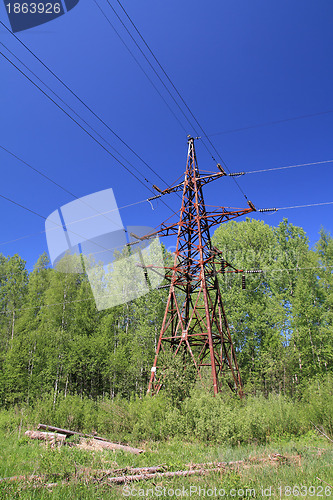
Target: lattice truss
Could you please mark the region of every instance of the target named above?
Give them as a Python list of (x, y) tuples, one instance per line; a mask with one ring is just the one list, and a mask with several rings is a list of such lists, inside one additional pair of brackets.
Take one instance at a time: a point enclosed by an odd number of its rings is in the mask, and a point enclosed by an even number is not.
[[(202, 186), (227, 174), (219, 164), (217, 173), (209, 175), (200, 175), (195, 152), (194, 139), (190, 138), (188, 142), (188, 154), (184, 181), (163, 191), (154, 186), (160, 192), (158, 196), (182, 190), (182, 201), (179, 221), (172, 224), (162, 223), (159, 230), (140, 238), (141, 240), (157, 236), (178, 235), (173, 266), (164, 267), (165, 276), (170, 283), (169, 292), (149, 384), (148, 392), (156, 395), (162, 387), (166, 368), (163, 364), (164, 354), (178, 358), (184, 363), (192, 361), (199, 378), (207, 385), (207, 373), (210, 372), (208, 380), (215, 396), (220, 391), (223, 383), (227, 382), (232, 389), (242, 397), (243, 391), (241, 377), (227, 319), (224, 308), (218, 280), (218, 273), (242, 272), (224, 260), (221, 252), (212, 246), (210, 228), (254, 211), (255, 207), (250, 201), (247, 208), (232, 210), (222, 207), (210, 212), (206, 210)], [(162, 271), (155, 268), (156, 273)]]

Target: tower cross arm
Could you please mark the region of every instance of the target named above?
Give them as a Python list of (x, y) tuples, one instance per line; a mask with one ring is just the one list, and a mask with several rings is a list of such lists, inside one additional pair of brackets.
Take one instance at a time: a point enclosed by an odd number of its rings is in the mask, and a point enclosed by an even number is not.
[(165, 223), (162, 223), (160, 229), (142, 236), (138, 236), (132, 232), (131, 235), (132, 237), (136, 238), (137, 241), (135, 241), (129, 244), (130, 245), (136, 244), (140, 241), (146, 240), (157, 237), (158, 236), (162, 236), (177, 235), (178, 233), (179, 222), (176, 222), (167, 226)]
[(242, 209), (234, 210), (230, 210), (222, 206), (220, 211), (206, 212), (204, 218), (208, 221), (211, 226), (219, 224), (233, 219), (240, 216), (246, 215), (256, 210), (251, 207)]
[[(241, 175), (245, 173), (243, 172), (235, 174), (227, 174), (223, 171), (224, 172), (219, 172), (207, 175), (204, 176), (200, 175), (196, 178), (196, 183), (197, 181), (199, 187), (202, 187), (208, 183), (209, 183), (220, 178), (220, 177)], [(178, 184), (162, 190), (155, 185), (153, 185), (153, 188), (159, 193), (159, 197), (163, 195), (183, 191), (184, 187), (184, 181)], [(151, 197), (154, 198), (156, 197)]]
[[(201, 218), (207, 220), (210, 226), (212, 226), (226, 222), (240, 216), (256, 211), (255, 208), (250, 206), (249, 208), (240, 209), (236, 210), (230, 210), (224, 207), (220, 207), (220, 211), (205, 212), (201, 216)], [(140, 237), (131, 232), (131, 236), (135, 237), (137, 240), (141, 241), (153, 238), (159, 236), (166, 237), (164, 236), (178, 235), (179, 227), (180, 225), (187, 226), (191, 227), (191, 222), (182, 221), (178, 221), (172, 224), (162, 223), (159, 229), (146, 235)]]

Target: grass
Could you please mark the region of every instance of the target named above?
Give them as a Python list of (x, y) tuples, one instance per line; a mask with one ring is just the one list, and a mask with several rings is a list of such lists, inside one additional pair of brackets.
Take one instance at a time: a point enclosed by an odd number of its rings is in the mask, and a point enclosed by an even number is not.
[[(327, 483), (333, 486), (333, 446), (329, 441), (314, 435), (284, 442), (278, 442), (267, 445), (246, 445), (233, 447), (199, 442), (181, 442), (175, 439), (167, 441), (140, 443), (146, 450), (145, 454), (135, 455), (117, 451), (89, 451), (73, 447), (52, 448), (18, 435), (18, 430), (8, 432), (0, 431), (0, 478), (18, 475), (47, 475), (47, 479), (40, 483), (27, 480), (0, 482), (0, 499), (91, 499), (150, 498), (204, 498), (204, 492), (214, 498), (222, 498), (223, 489), (225, 498), (251, 498), (265, 498), (269, 496), (277, 498), (311, 498), (316, 497), (333, 498), (333, 487), (329, 492)], [(134, 483), (130, 483), (126, 486), (107, 485), (104, 481), (94, 482), (94, 471), (115, 469), (130, 466), (138, 467), (165, 464), (169, 470), (184, 470), (186, 464), (219, 461), (227, 461), (246, 460), (245, 464), (226, 471), (212, 472), (205, 476), (162, 478)], [(288, 458), (273, 460), (268, 457), (276, 453)], [(59, 486), (47, 488), (45, 484), (57, 482)], [(303, 487), (298, 496), (296, 486)]]
[[(14, 406), (0, 411), (0, 478), (23, 475), (22, 480), (0, 481), (0, 499), (97, 499), (146, 498), (268, 498), (329, 498), (333, 496), (329, 485), (333, 485), (333, 443), (315, 431), (312, 422), (333, 438), (333, 386), (331, 377), (319, 384), (310, 384), (302, 396), (293, 399), (280, 395), (249, 397), (244, 402), (226, 395), (216, 398), (204, 393), (195, 393), (181, 403), (173, 404), (167, 397), (122, 399), (93, 401), (76, 395), (59, 396), (55, 409), (52, 396), (47, 394), (32, 405)], [(89, 433), (94, 431), (116, 442), (120, 441), (146, 450), (144, 454), (133, 455), (119, 451), (92, 451), (66, 446), (55, 449), (24, 437), (24, 429), (37, 427), (38, 422), (49, 423), (56, 426)], [(239, 460), (243, 463), (201, 476), (197, 475), (171, 478), (161, 477), (120, 486), (107, 484), (107, 471), (129, 467), (154, 466), (164, 464), (168, 471), (186, 470), (189, 463), (228, 462)], [(32, 474), (40, 479), (31, 479)]]

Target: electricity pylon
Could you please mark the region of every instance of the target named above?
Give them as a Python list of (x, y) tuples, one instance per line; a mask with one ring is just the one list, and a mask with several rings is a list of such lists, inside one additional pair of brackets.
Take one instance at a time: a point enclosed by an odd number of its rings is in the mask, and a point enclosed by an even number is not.
[[(197, 372), (197, 376), (203, 380), (203, 367), (209, 367), (212, 388), (215, 395), (219, 392), (225, 379), (233, 390), (242, 398), (243, 386), (230, 331), (224, 308), (218, 280), (218, 273), (241, 272), (223, 259), (221, 252), (214, 248), (211, 241), (210, 231), (212, 227), (256, 210), (253, 204), (248, 202), (249, 207), (244, 209), (230, 210), (222, 207), (210, 212), (206, 210), (203, 193), (203, 186), (221, 177), (228, 175), (218, 163), (218, 173), (207, 175), (201, 175), (198, 168), (193, 138), (188, 139), (188, 155), (184, 181), (163, 191), (154, 186), (160, 193), (157, 197), (167, 194), (182, 191), (182, 199), (179, 221), (173, 224), (163, 223), (159, 230), (139, 239), (144, 239), (157, 235), (162, 236), (177, 235), (177, 240), (174, 263), (172, 267), (165, 267), (166, 277), (170, 282), (169, 292), (148, 389), (153, 394), (157, 394), (163, 385), (165, 367), (162, 363), (162, 353), (170, 353), (174, 357), (178, 357), (182, 360), (191, 359)], [(228, 174), (232, 176), (243, 174)]]

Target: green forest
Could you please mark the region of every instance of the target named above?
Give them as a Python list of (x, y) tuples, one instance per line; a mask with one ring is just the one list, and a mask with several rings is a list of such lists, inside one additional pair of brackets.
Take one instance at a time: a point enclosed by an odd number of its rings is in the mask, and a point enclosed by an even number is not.
[[(54, 406), (60, 396), (76, 395), (93, 399), (122, 397), (129, 399), (135, 395), (141, 397), (145, 395), (167, 295), (167, 290), (155, 290), (137, 300), (102, 311), (97, 311), (88, 280), (84, 274), (69, 274), (58, 272), (50, 268), (47, 254), (42, 254), (31, 272), (27, 271), (25, 261), (18, 255), (0, 257), (1, 303), (0, 326), (0, 401), (3, 408), (16, 404), (32, 404), (46, 394), (51, 395)], [(214, 245), (223, 252), (225, 259), (239, 269), (264, 271), (246, 275), (246, 290), (242, 289), (240, 274), (220, 276), (221, 289), (246, 393), (252, 395), (281, 394), (292, 397), (300, 393), (310, 380), (329, 376), (332, 371), (333, 347), (333, 238), (322, 228), (319, 239), (312, 250), (304, 230), (284, 220), (275, 228), (260, 221), (248, 219), (241, 222), (230, 222), (219, 227), (212, 238)], [(177, 394), (188, 393), (187, 381), (180, 376), (182, 387), (177, 387)], [(175, 391), (169, 388), (171, 397)]]

